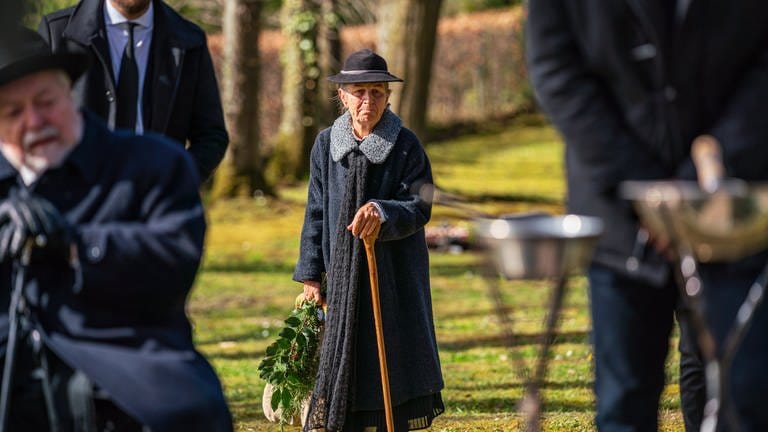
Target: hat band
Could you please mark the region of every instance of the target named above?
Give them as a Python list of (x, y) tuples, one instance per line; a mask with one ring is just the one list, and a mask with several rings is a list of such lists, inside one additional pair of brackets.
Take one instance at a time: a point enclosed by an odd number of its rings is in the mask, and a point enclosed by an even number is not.
[(339, 72), (343, 75), (358, 75), (368, 73), (388, 73), (388, 71), (384, 70), (353, 70), (345, 71), (347, 70), (342, 70)]

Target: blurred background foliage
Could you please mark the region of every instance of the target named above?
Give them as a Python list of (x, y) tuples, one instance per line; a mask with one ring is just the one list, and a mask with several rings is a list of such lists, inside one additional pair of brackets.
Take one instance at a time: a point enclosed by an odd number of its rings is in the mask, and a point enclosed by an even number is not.
[[(209, 32), (216, 32), (221, 31), (223, 4), (225, 0), (164, 0), (186, 17), (196, 22)], [(356, 25), (376, 22), (375, 11), (379, 0), (340, 0), (338, 4), (340, 17), (344, 25)], [(443, 0), (442, 16), (451, 16), (463, 13), (477, 12), (490, 9), (508, 7), (522, 3), (522, 0)], [(28, 8), (26, 21), (29, 26), (36, 27), (40, 17), (45, 14), (76, 4), (78, 0), (28, 0)], [(276, 29), (280, 27), (279, 12), (283, 0), (261, 0), (264, 21), (263, 28), (268, 29)]]

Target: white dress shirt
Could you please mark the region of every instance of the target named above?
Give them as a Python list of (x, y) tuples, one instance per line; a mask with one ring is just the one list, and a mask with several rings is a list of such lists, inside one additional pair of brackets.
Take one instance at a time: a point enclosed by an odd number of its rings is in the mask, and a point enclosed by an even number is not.
[[(142, 105), (144, 84), (148, 65), (154, 18), (153, 2), (150, 2), (147, 10), (141, 17), (129, 21), (137, 24), (134, 30), (134, 51), (139, 73), (139, 90), (137, 102), (136, 134), (142, 134), (144, 130)], [(104, 14), (105, 24), (110, 51), (110, 55), (115, 82), (119, 82), (119, 74), (123, 53), (129, 38), (127, 23), (128, 19), (115, 9), (110, 0), (104, 0)]]

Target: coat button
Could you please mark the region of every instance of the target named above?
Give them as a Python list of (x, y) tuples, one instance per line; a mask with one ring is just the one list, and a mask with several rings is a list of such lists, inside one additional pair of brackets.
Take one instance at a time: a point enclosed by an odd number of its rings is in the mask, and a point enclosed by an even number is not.
[(107, 90), (106, 93), (107, 100), (110, 102), (114, 102), (115, 99), (111, 91), (109, 90)]
[(100, 248), (96, 246), (94, 246), (89, 249), (88, 253), (90, 258), (95, 259), (96, 259), (100, 258), (101, 254), (102, 253)]

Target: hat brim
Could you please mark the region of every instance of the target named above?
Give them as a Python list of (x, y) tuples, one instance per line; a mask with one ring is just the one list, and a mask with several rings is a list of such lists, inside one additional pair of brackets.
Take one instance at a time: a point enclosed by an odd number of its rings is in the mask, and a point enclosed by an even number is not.
[(387, 82), (403, 82), (402, 79), (384, 71), (367, 71), (360, 73), (341, 73), (328, 77), (327, 79), (332, 82), (341, 84), (356, 83)]
[(34, 55), (15, 62), (11, 65), (7, 66), (0, 71), (0, 86), (4, 85), (30, 74), (45, 70), (57, 69), (65, 71), (73, 84), (90, 66), (90, 58), (87, 54), (81, 53), (50, 53), (45, 55)]

